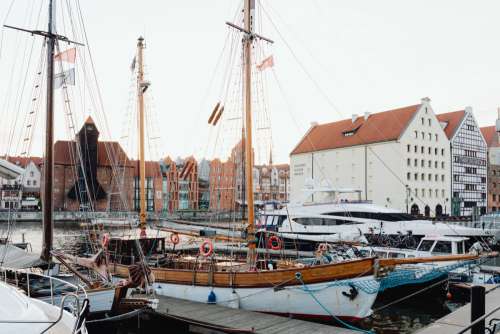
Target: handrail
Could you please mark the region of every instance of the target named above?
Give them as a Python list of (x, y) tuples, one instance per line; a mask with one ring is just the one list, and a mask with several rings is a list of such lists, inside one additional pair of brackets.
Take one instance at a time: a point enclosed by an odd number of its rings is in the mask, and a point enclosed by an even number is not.
[(462, 334), (469, 330), (469, 329), (478, 323), (482, 321), (494, 313), (500, 310), (500, 306), (499, 306), (497, 307), (489, 312), (490, 313), (485, 314), (478, 318), (474, 321), (469, 324), (470, 325), (466, 327), (460, 331), (455, 334)]

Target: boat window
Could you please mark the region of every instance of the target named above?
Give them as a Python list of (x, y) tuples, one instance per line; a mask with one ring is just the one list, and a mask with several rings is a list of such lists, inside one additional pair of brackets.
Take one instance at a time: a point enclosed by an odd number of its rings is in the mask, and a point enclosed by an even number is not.
[(452, 248), (451, 241), (438, 241), (435, 246), (432, 252), (433, 253), (442, 253), (451, 254), (452, 252)]
[(388, 221), (402, 221), (415, 220), (416, 218), (409, 214), (403, 213), (391, 213), (369, 212), (360, 212), (338, 211), (340, 212), (335, 212), (323, 213), (326, 215), (336, 216), (349, 217), (357, 218), (370, 219)]
[(394, 252), (390, 252), (389, 255), (390, 258), (405, 258), (405, 254), (401, 253)]
[(281, 227), (283, 223), (287, 218), (287, 216), (283, 215), (282, 215), (278, 217), (278, 221), (277, 224), (280, 228)]
[(433, 243), (434, 245), (434, 240), (422, 240), (419, 247), (418, 246), (418, 251), (430, 251), (432, 247)]
[(363, 223), (350, 221), (348, 220), (332, 219), (320, 218), (306, 217), (302, 217), (300, 218), (295, 218), (294, 221), (299, 224), (304, 225), (326, 226), (345, 225), (361, 224)]
[(363, 257), (367, 257), (371, 255), (370, 252), (370, 250), (363, 249), (359, 251), (362, 258)]
[(375, 251), (375, 255), (380, 258), (387, 258), (387, 254), (388, 253), (384, 252)]
[(462, 242), (458, 242), (457, 245), (457, 253), (460, 254), (464, 254), (464, 249), (463, 240)]
[(266, 225), (269, 225), (267, 226), (273, 225), (273, 222), (274, 216), (270, 215), (268, 217), (267, 215)]

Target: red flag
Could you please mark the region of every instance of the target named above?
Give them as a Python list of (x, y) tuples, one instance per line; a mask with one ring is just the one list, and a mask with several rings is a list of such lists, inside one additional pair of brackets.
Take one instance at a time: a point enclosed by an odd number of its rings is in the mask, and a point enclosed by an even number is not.
[(75, 63), (76, 53), (76, 48), (73, 47), (57, 54), (54, 56), (54, 60), (58, 60), (67, 62), (71, 63)]
[(260, 64), (256, 65), (256, 66), (259, 71), (263, 71), (264, 69), (269, 68), (274, 66), (274, 60), (272, 55), (263, 60)]

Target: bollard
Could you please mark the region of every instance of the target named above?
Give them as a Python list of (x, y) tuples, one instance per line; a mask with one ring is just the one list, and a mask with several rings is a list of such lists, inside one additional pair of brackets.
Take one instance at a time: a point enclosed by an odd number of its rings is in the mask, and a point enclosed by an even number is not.
[[(482, 286), (471, 286), (471, 323), (485, 314), (485, 288)], [(471, 334), (485, 334), (485, 321), (484, 319), (472, 327)]]

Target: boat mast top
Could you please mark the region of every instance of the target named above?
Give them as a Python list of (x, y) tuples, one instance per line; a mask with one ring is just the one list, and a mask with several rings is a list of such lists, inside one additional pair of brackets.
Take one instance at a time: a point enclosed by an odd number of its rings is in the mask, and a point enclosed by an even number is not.
[(137, 85), (139, 120), (139, 173), (140, 181), (139, 179), (140, 195), (140, 211), (139, 215), (140, 231), (141, 237), (145, 237), (147, 224), (146, 223), (146, 192), (145, 194), (146, 182), (145, 157), (144, 139), (145, 133), (144, 97), (144, 94), (150, 84), (144, 80), (143, 56), (144, 44), (144, 38), (139, 36), (137, 44), (137, 60), (138, 66)]

